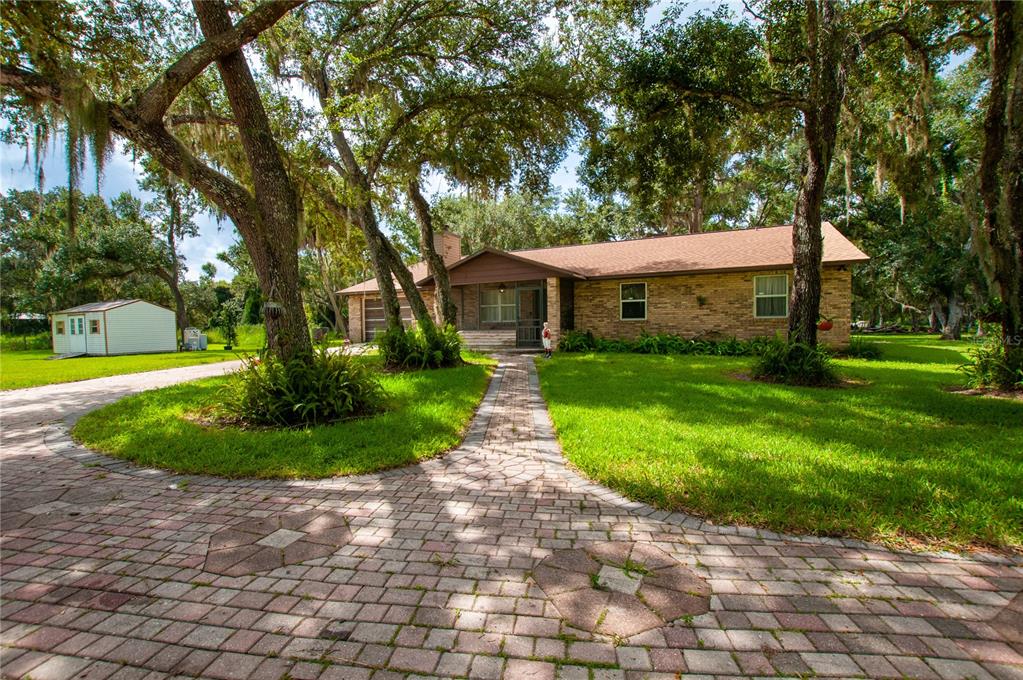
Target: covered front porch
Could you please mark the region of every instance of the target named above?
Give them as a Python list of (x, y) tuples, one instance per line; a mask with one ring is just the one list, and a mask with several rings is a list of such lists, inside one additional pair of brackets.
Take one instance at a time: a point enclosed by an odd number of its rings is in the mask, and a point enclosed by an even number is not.
[(490, 348), (506, 347), (525, 348), (537, 348), (541, 346), (542, 325), (547, 318), (547, 283), (545, 279), (494, 283), (480, 283), (452, 286), (452, 291), (459, 311), (457, 325), (468, 345), (485, 345)]
[(454, 301), (458, 309), (457, 325), (469, 347), (526, 349), (542, 347), (543, 322), (548, 322), (556, 343), (559, 332), (573, 328), (573, 274), (555, 269), (549, 269), (502, 252), (486, 250), (453, 266), (449, 271)]

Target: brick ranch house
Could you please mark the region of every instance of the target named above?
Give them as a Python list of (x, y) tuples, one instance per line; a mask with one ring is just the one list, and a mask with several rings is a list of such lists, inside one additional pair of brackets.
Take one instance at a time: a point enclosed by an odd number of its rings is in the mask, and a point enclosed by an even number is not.
[[(690, 337), (747, 339), (786, 331), (792, 266), (791, 225), (755, 229), (725, 231), (505, 252), (490, 247), (464, 257), (457, 234), (437, 232), (436, 247), (449, 268), (454, 300), (458, 308), (457, 325), (468, 345), (484, 348), (538, 347), (543, 322), (548, 321), (556, 339), (565, 330), (578, 329), (609, 338), (635, 339), (642, 333), (668, 332)], [(819, 333), (822, 341), (837, 347), (848, 345), (851, 319), (851, 266), (870, 259), (829, 223), (824, 223), (822, 315), (833, 320), (833, 329)], [(386, 324), (375, 278), (341, 290), (348, 303), (350, 336), (353, 342), (370, 341)], [(434, 284), (427, 263), (420, 262), (409, 268), (431, 310)], [(402, 297), (402, 318), (411, 323), (411, 311)]]

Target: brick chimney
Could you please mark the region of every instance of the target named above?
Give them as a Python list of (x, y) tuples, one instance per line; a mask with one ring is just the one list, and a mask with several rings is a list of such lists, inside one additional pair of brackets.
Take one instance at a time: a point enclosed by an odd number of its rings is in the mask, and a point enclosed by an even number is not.
[(450, 265), (462, 258), (461, 243), (461, 237), (457, 234), (441, 230), (435, 230), (434, 235), (434, 247), (446, 265)]

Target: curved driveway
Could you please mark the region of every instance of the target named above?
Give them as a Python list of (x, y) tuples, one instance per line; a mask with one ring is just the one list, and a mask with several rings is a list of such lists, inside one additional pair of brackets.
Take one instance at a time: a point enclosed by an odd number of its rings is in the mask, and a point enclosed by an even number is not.
[[(967, 558), (893, 553), (858, 542), (782, 536), (746, 528), (721, 527), (633, 503), (576, 475), (562, 463), (529, 357), (504, 357), (463, 445), (441, 458), (397, 471), (317, 482), (229, 480), (146, 471), (80, 449), (68, 439), (63, 422), (131, 392), (224, 372), (225, 364), (190, 367), (2, 393), (0, 484), (2, 578), (0, 670), (4, 677), (73, 678), (200, 676), (218, 678), (382, 678), (418, 676), (493, 678), (585, 678), (794, 675), (947, 678), (1023, 678), (1023, 565), (990, 554)], [(559, 600), (560, 584), (548, 577), (535, 584), (533, 570), (568, 559), (585, 574), (586, 553), (611, 555), (616, 546), (671, 564), (680, 563), (701, 592), (698, 612), (665, 625), (629, 621), (631, 609), (588, 611), (585, 599)], [(600, 634), (609, 616), (617, 630), (642, 632), (614, 639)]]

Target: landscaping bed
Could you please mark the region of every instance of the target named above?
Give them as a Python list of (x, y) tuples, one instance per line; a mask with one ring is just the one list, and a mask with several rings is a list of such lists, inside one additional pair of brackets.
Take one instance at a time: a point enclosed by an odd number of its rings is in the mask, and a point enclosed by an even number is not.
[(665, 509), (686, 511), (721, 522), (758, 526), (780, 531), (856, 537), (899, 547), (1023, 549), (1023, 402), (999, 399), (981, 399), (946, 390), (964, 383), (956, 368), (965, 360), (968, 342), (947, 343), (930, 336), (871, 337), (883, 349), (883, 360), (842, 359), (836, 362), (841, 375), (860, 384), (856, 388), (824, 390), (738, 380), (733, 376), (749, 371), (750, 359), (706, 356), (651, 356), (620, 354), (560, 354), (553, 361), (539, 362), (541, 386), (567, 458), (586, 475), (631, 497)]
[[(495, 362), (471, 356), (470, 363), (455, 368), (380, 374), (380, 382), (386, 394), (384, 413), (311, 428), (291, 429), (246, 429), (206, 425), (197, 414), (216, 401), (226, 378), (201, 380), (134, 395), (84, 416), (76, 425), (72, 435), (86, 447), (149, 467), (156, 467), (182, 473), (238, 477), (275, 478), (318, 478), (365, 473), (413, 463), (435, 456), (458, 445), (484, 393)], [(373, 357), (359, 360), (377, 363)]]

